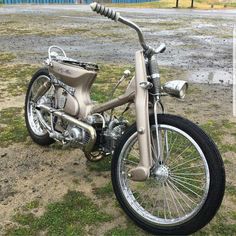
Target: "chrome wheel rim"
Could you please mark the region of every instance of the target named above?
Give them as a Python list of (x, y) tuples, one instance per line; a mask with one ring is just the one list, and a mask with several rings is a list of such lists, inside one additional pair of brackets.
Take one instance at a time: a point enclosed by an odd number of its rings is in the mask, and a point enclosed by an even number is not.
[[(36, 106), (36, 104), (32, 102), (32, 99), (39, 87), (44, 83), (49, 80), (50, 80), (50, 78), (44, 75), (41, 75), (35, 80), (30, 89), (30, 90), (27, 103), (27, 115), (30, 127), (34, 134), (38, 136), (43, 136), (48, 133), (47, 132), (41, 124), (39, 120), (35, 106)], [(44, 96), (36, 103), (39, 104), (44, 102), (47, 100), (45, 96)]]
[[(130, 179), (128, 174), (130, 170), (138, 165), (139, 155), (137, 136), (137, 132), (131, 136), (123, 147), (118, 162), (118, 179), (120, 187), (122, 191), (123, 197), (127, 201), (129, 209), (136, 215), (144, 221), (152, 225), (165, 226), (174, 226), (179, 225), (193, 218), (199, 212), (206, 200), (208, 194), (210, 182), (210, 177), (209, 170), (206, 159), (199, 145), (185, 132), (173, 126), (161, 124), (159, 128), (161, 136), (161, 140), (163, 160), (159, 163), (158, 167), (152, 170), (149, 179), (143, 182), (135, 182)], [(152, 142), (152, 146), (153, 159), (155, 159), (156, 142)], [(152, 131), (152, 141), (155, 139), (155, 127)]]

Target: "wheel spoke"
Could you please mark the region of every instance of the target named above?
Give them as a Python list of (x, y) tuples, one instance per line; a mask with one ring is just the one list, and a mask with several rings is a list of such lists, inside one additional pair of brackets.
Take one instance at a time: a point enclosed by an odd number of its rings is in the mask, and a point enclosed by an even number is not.
[[(195, 195), (199, 197), (200, 199), (201, 196), (197, 193), (188, 187), (186, 186), (182, 183), (180, 183), (184, 181), (177, 180), (172, 177), (170, 177), (171, 180), (176, 183), (180, 185), (186, 189), (187, 190), (191, 192)], [(191, 186), (194, 186), (190, 184), (188, 184)], [(201, 190), (203, 189), (198, 188)], [(186, 183), (188, 182), (183, 182)]]
[(136, 166), (140, 163), (127, 159), (124, 161), (132, 164)]
[(166, 202), (167, 209), (169, 213), (170, 218), (172, 218), (170, 209), (167, 197), (166, 192), (166, 188), (165, 190), (166, 186), (165, 188), (165, 183), (163, 183), (164, 197), (164, 198)]
[[(203, 164), (199, 164), (199, 165), (187, 167), (182, 169), (177, 169), (177, 171), (183, 172), (183, 171), (192, 169), (202, 167), (205, 165)], [(174, 169), (170, 170), (174, 173), (172, 170)]]
[(177, 179), (181, 178), (180, 179), (188, 180), (196, 182), (198, 182), (202, 183), (202, 180), (190, 178), (179, 176), (180, 175), (171, 174), (171, 176)]
[[(168, 181), (168, 182), (176, 192), (180, 198), (190, 210), (191, 208), (191, 207), (186, 200), (187, 200), (195, 204), (197, 204), (182, 191), (173, 183), (170, 181)], [(183, 209), (184, 214), (186, 214), (186, 212), (182, 205), (183, 204), (180, 204), (182, 211)]]
[[(175, 157), (175, 161), (172, 163), (170, 164), (173, 164), (177, 162), (180, 156), (182, 156), (191, 146), (191, 142), (180, 154), (179, 153), (177, 157)], [(192, 152), (193, 152), (193, 151), (192, 150)]]
[(205, 175), (205, 173), (187, 173), (175, 172), (171, 172), (178, 176), (198, 176)]
[(185, 212), (182, 205), (179, 201), (178, 198), (176, 198), (175, 194), (174, 194), (172, 189), (168, 181), (167, 180), (166, 184), (168, 187), (169, 192), (173, 201), (175, 208), (177, 212), (178, 216), (180, 216), (180, 213), (178, 208), (176, 202), (180, 205), (180, 207), (184, 213), (185, 213)]
[(192, 162), (193, 161), (200, 159), (197, 157), (198, 158), (194, 158), (192, 159), (187, 161), (175, 166), (172, 168), (171, 167), (171, 171), (172, 171), (177, 168), (181, 166), (185, 165)]
[(168, 160), (170, 156), (170, 153), (168, 139), (168, 132), (166, 129), (164, 132), (165, 141), (166, 153), (165, 163), (167, 163)]

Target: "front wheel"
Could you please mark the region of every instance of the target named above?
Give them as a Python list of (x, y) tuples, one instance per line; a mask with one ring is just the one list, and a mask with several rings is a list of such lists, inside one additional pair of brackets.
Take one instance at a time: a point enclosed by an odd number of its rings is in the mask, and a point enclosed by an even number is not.
[[(139, 161), (139, 153), (136, 124), (132, 125), (122, 138), (114, 153), (112, 164), (112, 182), (115, 194), (121, 206), (129, 217), (140, 227), (154, 234), (165, 235), (184, 235), (193, 233), (205, 226), (214, 216), (221, 204), (223, 198), (225, 185), (225, 173), (222, 159), (218, 150), (213, 142), (198, 126), (187, 120), (177, 116), (163, 114), (158, 115), (159, 131), (159, 136), (161, 140), (162, 158), (159, 162), (156, 168), (152, 168), (148, 180), (141, 182), (132, 181), (128, 174), (130, 170), (138, 165)], [(156, 134), (155, 123), (152, 115), (150, 118), (153, 162), (155, 162), (156, 158)]]

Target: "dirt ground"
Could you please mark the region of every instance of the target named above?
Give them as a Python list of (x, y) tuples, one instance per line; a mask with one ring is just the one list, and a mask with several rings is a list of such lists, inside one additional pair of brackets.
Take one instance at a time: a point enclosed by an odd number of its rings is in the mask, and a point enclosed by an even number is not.
[[(228, 236), (236, 234), (236, 180), (234, 175), (236, 166), (236, 151), (235, 145), (236, 120), (232, 115), (232, 33), (236, 18), (231, 12), (182, 11), (138, 9), (120, 9), (123, 15), (130, 18), (142, 27), (148, 43), (157, 47), (161, 42), (165, 42), (167, 46), (166, 52), (158, 56), (159, 63), (164, 69), (165, 76), (171, 76), (175, 79), (185, 79), (190, 82), (189, 93), (185, 99), (181, 101), (171, 98), (164, 98), (167, 112), (184, 116), (203, 126), (216, 142), (219, 147), (225, 162), (227, 177), (227, 188), (223, 206), (214, 221), (198, 235), (214, 235), (213, 231), (220, 236), (219, 219), (224, 226)], [(133, 31), (122, 25), (114, 23), (104, 18), (90, 12), (87, 6), (60, 6), (52, 7), (26, 6), (22, 7), (6, 7), (0, 8), (0, 54), (14, 56), (8, 61), (2, 58), (0, 68), (5, 69), (0, 76), (0, 109), (1, 115), (8, 108), (24, 108), (24, 91), (13, 94), (8, 86), (17, 75), (21, 67), (26, 67), (30, 65), (37, 67), (47, 55), (47, 50), (50, 45), (58, 45), (63, 47), (70, 56), (86, 61), (92, 61), (102, 64), (129, 65), (134, 63), (134, 52), (139, 49), (137, 38)], [(110, 181), (110, 172), (105, 168), (97, 168), (87, 162), (82, 152), (74, 149), (64, 149), (57, 145), (50, 147), (40, 147), (32, 142), (27, 135), (21, 140), (8, 138), (8, 142), (0, 144), (0, 236), (18, 224), (13, 220), (13, 216), (27, 203), (38, 200), (39, 206), (31, 211), (38, 217), (43, 214), (47, 205), (52, 202), (58, 201), (70, 190), (81, 191), (106, 212), (113, 216), (113, 220), (97, 227), (89, 227), (88, 235), (103, 235), (117, 227), (127, 229), (132, 225), (123, 212), (117, 205), (113, 195), (109, 193), (101, 198), (96, 190), (108, 185)], [(0, 130), (4, 130), (5, 124), (0, 116)], [(28, 82), (31, 74), (27, 72), (24, 77)], [(138, 230), (137, 235), (144, 235), (144, 231)], [(22, 109), (17, 116), (23, 116)], [(12, 77), (11, 72), (17, 74)], [(16, 70), (11, 69), (16, 65)], [(169, 69), (171, 73), (165, 71)]]

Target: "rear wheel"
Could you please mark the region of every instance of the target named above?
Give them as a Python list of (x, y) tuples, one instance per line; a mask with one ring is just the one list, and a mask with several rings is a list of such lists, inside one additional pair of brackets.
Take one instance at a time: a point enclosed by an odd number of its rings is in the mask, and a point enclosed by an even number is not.
[[(112, 179), (114, 191), (119, 202), (124, 210), (130, 217), (137, 224), (145, 230), (155, 234), (166, 235), (183, 235), (190, 234), (198, 230), (207, 224), (215, 215), (223, 199), (225, 184), (225, 174), (222, 159), (216, 147), (210, 138), (197, 126), (188, 120), (175, 116), (165, 115), (158, 115), (159, 133), (161, 137), (162, 157), (157, 166), (151, 169), (149, 179), (143, 182), (138, 182), (132, 181), (128, 174), (130, 170), (138, 165), (139, 161), (139, 150), (138, 146), (136, 124), (130, 127), (121, 140), (114, 153), (112, 164)], [(152, 116), (150, 121), (151, 129), (152, 153), (154, 162), (156, 162), (157, 151), (156, 146), (156, 132), (154, 120)]]
[[(35, 108), (35, 104), (31, 102), (34, 95), (35, 95), (41, 85), (50, 79), (48, 70), (45, 68), (41, 68), (43, 69), (38, 70), (33, 76), (29, 84), (26, 96), (25, 103), (25, 118), (26, 126), (30, 135), (33, 140), (33, 141), (42, 146), (49, 145), (55, 142), (54, 140), (50, 138), (48, 133), (44, 127), (41, 124)], [(46, 102), (48, 101), (47, 94), (51, 91), (48, 91), (38, 102)]]

